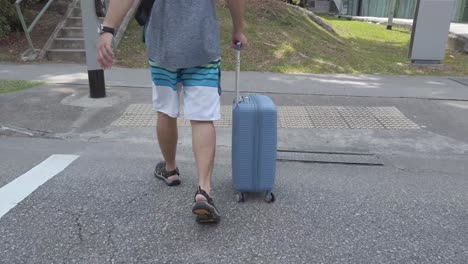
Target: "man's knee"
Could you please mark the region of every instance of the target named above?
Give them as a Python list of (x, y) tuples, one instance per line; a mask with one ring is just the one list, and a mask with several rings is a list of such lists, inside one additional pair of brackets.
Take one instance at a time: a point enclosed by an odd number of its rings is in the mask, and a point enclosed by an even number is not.
[(173, 117), (163, 112), (159, 111), (157, 112), (158, 114), (158, 118), (161, 119), (172, 120), (176, 120), (177, 118), (178, 117)]

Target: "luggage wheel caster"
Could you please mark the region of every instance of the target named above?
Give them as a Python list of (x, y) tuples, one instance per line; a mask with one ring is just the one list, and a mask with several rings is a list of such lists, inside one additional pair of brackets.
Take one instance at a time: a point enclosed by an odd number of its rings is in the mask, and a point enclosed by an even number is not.
[(267, 192), (265, 195), (265, 201), (268, 203), (273, 203), (276, 199), (273, 193), (271, 192)]
[(245, 197), (244, 193), (238, 193), (237, 196), (237, 201), (238, 203), (242, 203), (245, 202)]

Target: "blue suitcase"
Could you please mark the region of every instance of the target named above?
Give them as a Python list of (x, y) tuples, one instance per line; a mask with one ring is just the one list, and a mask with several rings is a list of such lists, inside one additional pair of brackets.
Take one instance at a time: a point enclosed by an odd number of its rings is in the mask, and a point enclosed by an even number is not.
[(245, 202), (245, 193), (258, 192), (264, 192), (266, 202), (272, 202), (276, 199), (272, 192), (275, 182), (276, 164), (277, 142), (277, 112), (275, 104), (268, 96), (258, 95), (239, 96), (240, 50), (240, 45), (237, 50), (236, 92), (237, 97), (233, 105), (232, 123), (232, 172), (234, 189), (239, 192), (237, 197), (239, 202)]

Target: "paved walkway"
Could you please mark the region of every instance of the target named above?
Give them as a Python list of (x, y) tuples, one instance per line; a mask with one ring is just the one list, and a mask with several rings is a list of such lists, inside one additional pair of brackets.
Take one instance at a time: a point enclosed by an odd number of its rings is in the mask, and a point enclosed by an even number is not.
[(464, 38), (468, 38), (468, 23), (452, 23), (450, 28), (450, 32), (456, 35), (466, 37)]
[[(232, 73), (225, 73), (225, 91), (222, 96), (225, 123), (217, 129), (217, 153), (214, 178), (215, 200), (222, 213), (222, 223), (213, 227), (198, 226), (189, 208), (197, 185), (191, 143), (191, 129), (185, 125), (179, 128), (178, 159), (183, 185), (170, 189), (152, 176), (154, 165), (161, 158), (156, 141), (147, 70), (132, 70), (117, 68), (107, 72), (108, 98), (89, 99), (83, 65), (21, 65), (1, 64), (0, 79), (42, 79), (53, 83), (0, 96), (0, 198), (10, 193), (15, 200), (5, 206), (5, 198), (0, 201), (0, 255), (4, 263), (345, 263), (387, 263), (391, 262), (464, 263), (468, 256), (468, 178), (466, 174), (468, 158), (468, 87), (465, 79), (454, 80), (442, 77), (359, 76), (345, 75), (297, 75), (262, 73), (243, 73), (242, 82), (248, 91), (268, 92), (280, 110), (278, 142), (279, 148), (301, 153), (278, 152), (282, 159), (277, 164), (276, 203), (264, 204), (262, 196), (249, 195), (245, 204), (237, 204), (231, 181), (231, 130), (229, 126), (230, 106), (234, 97)], [(41, 178), (44, 182), (28, 181), (32, 176)]]
[[(291, 74), (248, 72), (242, 72), (241, 79), (241, 90), (249, 92), (261, 92), (275, 94), (296, 94), (366, 97), (409, 98), (444, 99), (463, 100), (468, 100), (468, 78), (437, 77), (425, 76), (400, 76), (366, 75), (328, 74)], [(10, 80), (41, 80), (49, 83), (66, 84), (88, 84), (87, 71), (85, 65), (71, 64), (0, 64), (0, 79)], [(138, 87), (151, 87), (150, 76), (148, 69), (129, 69), (115, 67), (105, 73), (107, 86)], [(222, 85), (224, 91), (234, 91), (235, 76), (233, 72), (223, 72)]]

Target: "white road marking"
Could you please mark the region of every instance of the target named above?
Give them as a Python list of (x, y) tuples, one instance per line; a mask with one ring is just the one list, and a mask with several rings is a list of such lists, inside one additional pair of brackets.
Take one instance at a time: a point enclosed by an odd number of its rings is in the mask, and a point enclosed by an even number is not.
[(33, 168), (29, 171), (14, 180), (1, 188), (0, 189), (0, 218), (13, 208), (25, 198), (50, 179), (61, 172), (80, 156), (77, 155), (51, 155), (51, 156), (38, 165)]

